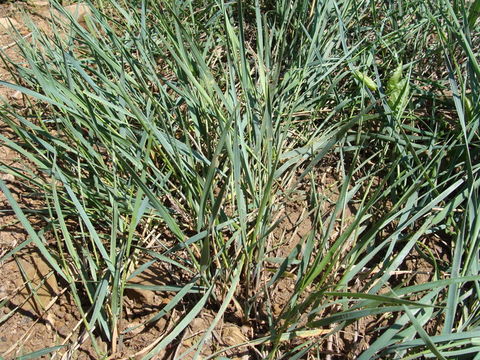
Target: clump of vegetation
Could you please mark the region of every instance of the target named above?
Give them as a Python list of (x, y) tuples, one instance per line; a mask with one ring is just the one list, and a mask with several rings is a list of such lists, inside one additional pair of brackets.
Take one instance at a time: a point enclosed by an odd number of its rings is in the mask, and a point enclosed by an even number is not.
[[(232, 347), (252, 349), (251, 355), (274, 359), (322, 358), (326, 352), (337, 353), (329, 345), (334, 334), (343, 338), (342, 355), (360, 359), (474, 356), (478, 355), (479, 209), (479, 126), (478, 3), (435, 1), (382, 2), (362, 0), (322, 1), (217, 1), (121, 2), (106, 0), (95, 6), (83, 27), (68, 15), (68, 36), (59, 31), (47, 34), (33, 27), (32, 38), (18, 40), (25, 64), (4, 57), (20, 84), (1, 83), (26, 95), (28, 111), (4, 104), (0, 111), (2, 120), (17, 134), (12, 138), (0, 134), (0, 140), (26, 160), (24, 167), (0, 166), (42, 197), (42, 207), (31, 211), (20, 206), (2, 180), (0, 186), (30, 238), (4, 256), (2, 261), (33, 242), (70, 292), (84, 320), (84, 326), (100, 356), (106, 356), (96, 344), (100, 337), (108, 341), (112, 355), (122, 335), (133, 329), (122, 327), (125, 289), (141, 287), (130, 280), (157, 265), (166, 271), (165, 284), (151, 289), (175, 294), (148, 323), (181, 311), (181, 316), (143, 357), (149, 360), (179, 339), (189, 324), (205, 310), (214, 310), (214, 321), (183, 355), (193, 358), (213, 358), (233, 349), (218, 348), (206, 357), (204, 351), (215, 327), (226, 317), (255, 330), (251, 339)], [(310, 225), (300, 236), (289, 235), (281, 226), (295, 201)], [(345, 337), (363, 318), (381, 326), (361, 332), (364, 347), (355, 348)], [(292, 288), (277, 309), (271, 299), (277, 286), (289, 278)], [(407, 267), (412, 256), (423, 260), (424, 270)], [(429, 274), (422, 283), (414, 275), (420, 270)]]

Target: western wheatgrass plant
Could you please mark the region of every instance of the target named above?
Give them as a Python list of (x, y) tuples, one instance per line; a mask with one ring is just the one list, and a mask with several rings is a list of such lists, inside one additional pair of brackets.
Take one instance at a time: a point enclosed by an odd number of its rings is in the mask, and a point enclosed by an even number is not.
[[(25, 63), (17, 63), (1, 54), (18, 79), (17, 84), (0, 83), (23, 93), (32, 109), (26, 112), (5, 104), (1, 109), (2, 120), (17, 134), (14, 139), (0, 134), (1, 141), (25, 159), (24, 168), (2, 164), (2, 168), (43, 196), (43, 206), (35, 211), (23, 208), (0, 179), (0, 185), (19, 220), (29, 234), (29, 240), (6, 254), (0, 262), (34, 243), (62, 281), (68, 285), (98, 356), (106, 356), (96, 344), (98, 335), (109, 341), (113, 355), (121, 337), (136, 327), (121, 328), (126, 288), (140, 288), (176, 294), (147, 324), (180, 310), (181, 315), (167, 332), (147, 347), (142, 358), (152, 359), (178, 340), (195, 318), (212, 308), (217, 312), (211, 324), (179, 358), (212, 358), (246, 345), (267, 358), (299, 359), (326, 349), (329, 339), (364, 318), (391, 318), (371, 339), (367, 350), (355, 350), (358, 358), (407, 358), (474, 354), (477, 349), (478, 218), (478, 64), (476, 60), (474, 6), (449, 6), (440, 2), (402, 1), (386, 4), (370, 1), (208, 1), (124, 2), (109, 0), (94, 6), (84, 28), (69, 16), (66, 24), (52, 25), (53, 34), (45, 34), (32, 24), (32, 40), (17, 40)], [(459, 39), (456, 48), (441, 40), (448, 77), (433, 80), (434, 88), (426, 97), (441, 98), (434, 90), (449, 85), (454, 96), (448, 112), (458, 114), (458, 124), (419, 111), (420, 78), (424, 76), (416, 64), (427, 60), (421, 49), (431, 41), (427, 34), (442, 36)], [(288, 200), (301, 191), (308, 195), (306, 214), (312, 225), (286, 256), (273, 258), (273, 249), (282, 241), (275, 236)], [(248, 324), (257, 330), (255, 338), (209, 355), (204, 352), (215, 329), (226, 315), (237, 316), (238, 325)], [(429, 282), (420, 285), (396, 277), (414, 251), (432, 266)], [(338, 194), (325, 214), (325, 190), (319, 182), (325, 163), (333, 160)], [(268, 299), (273, 288), (290, 276), (295, 286), (277, 315)], [(157, 265), (166, 271), (165, 285), (138, 285), (131, 280)], [(428, 246), (437, 236), (453, 246), (446, 263)], [(432, 334), (425, 330), (435, 320), (439, 331)], [(43, 229), (33, 228), (30, 219), (42, 220)]]

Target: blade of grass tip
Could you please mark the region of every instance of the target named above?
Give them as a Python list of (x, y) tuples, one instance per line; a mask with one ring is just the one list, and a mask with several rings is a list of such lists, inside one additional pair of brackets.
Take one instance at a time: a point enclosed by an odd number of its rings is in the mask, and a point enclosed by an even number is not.
[[(17, 360), (21, 360), (38, 359), (48, 354), (61, 349), (65, 347), (67, 345), (57, 345), (59, 346), (50, 347), (46, 348), (17, 357)], [(1, 356), (0, 359), (4, 359)]]
[(40, 238), (37, 233), (32, 227), (30, 223), (9, 190), (4, 181), (0, 179), (0, 189), (4, 194), (22, 225), (25, 229), (32, 240), (38, 248), (42, 255), (57, 273), (60, 276), (66, 281), (68, 282), (69, 278), (60, 267), (57, 262), (52, 256), (49, 251)]

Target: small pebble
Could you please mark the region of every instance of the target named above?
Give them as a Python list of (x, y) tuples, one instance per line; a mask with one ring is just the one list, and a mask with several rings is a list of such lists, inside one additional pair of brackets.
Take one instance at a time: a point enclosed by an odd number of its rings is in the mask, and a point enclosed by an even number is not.
[(62, 336), (63, 337), (69, 336), (68, 335), (70, 331), (68, 327), (64, 325), (57, 328), (57, 330), (58, 334)]

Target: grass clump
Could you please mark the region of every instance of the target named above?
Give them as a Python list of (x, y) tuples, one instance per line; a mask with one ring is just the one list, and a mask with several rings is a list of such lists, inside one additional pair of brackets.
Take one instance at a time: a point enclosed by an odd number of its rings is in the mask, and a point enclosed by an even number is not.
[[(228, 349), (209, 349), (211, 335), (226, 316), (253, 329), (255, 336), (232, 347), (247, 345), (252, 357), (300, 359), (335, 351), (360, 359), (474, 356), (477, 352), (478, 218), (478, 81), (476, 4), (416, 1), (379, 4), (373, 1), (249, 1), (227, 2), (187, 1), (120, 3), (110, 0), (93, 9), (84, 27), (69, 17), (67, 36), (58, 30), (48, 35), (33, 27), (32, 40), (19, 40), (18, 46), (26, 63), (17, 64), (4, 56), (19, 84), (0, 83), (25, 93), (29, 107), (27, 112), (6, 104), (1, 109), (2, 119), (15, 133), (14, 139), (1, 134), (2, 142), (25, 159), (25, 167), (1, 166), (42, 197), (42, 206), (33, 212), (20, 206), (2, 180), (0, 186), (30, 238), (0, 260), (4, 261), (32, 241), (68, 288), (83, 318), (84, 327), (99, 355), (105, 355), (96, 343), (100, 336), (110, 344), (110, 355), (115, 354), (121, 337), (133, 329), (123, 326), (125, 289), (143, 287), (130, 281), (156, 265), (167, 274), (162, 284), (148, 289), (175, 295), (147, 324), (181, 310), (172, 327), (142, 354), (148, 360), (178, 342), (187, 327), (205, 311), (214, 311), (213, 322), (179, 357), (214, 358)], [(309, 226), (298, 238), (281, 229), (292, 200), (302, 204)], [(382, 325), (374, 331), (362, 330), (364, 348), (355, 348), (343, 334), (357, 327), (362, 318)], [(422, 259), (429, 279), (421, 283), (408, 265), (411, 255)], [(277, 310), (271, 295), (290, 278), (292, 287)], [(330, 196), (322, 180), (328, 167), (333, 172)], [(334, 351), (330, 345), (334, 335), (343, 337)], [(431, 56), (440, 54), (446, 59), (439, 66)], [(41, 228), (31, 226), (33, 218), (42, 224)], [(431, 66), (433, 76), (424, 73), (425, 67)]]

